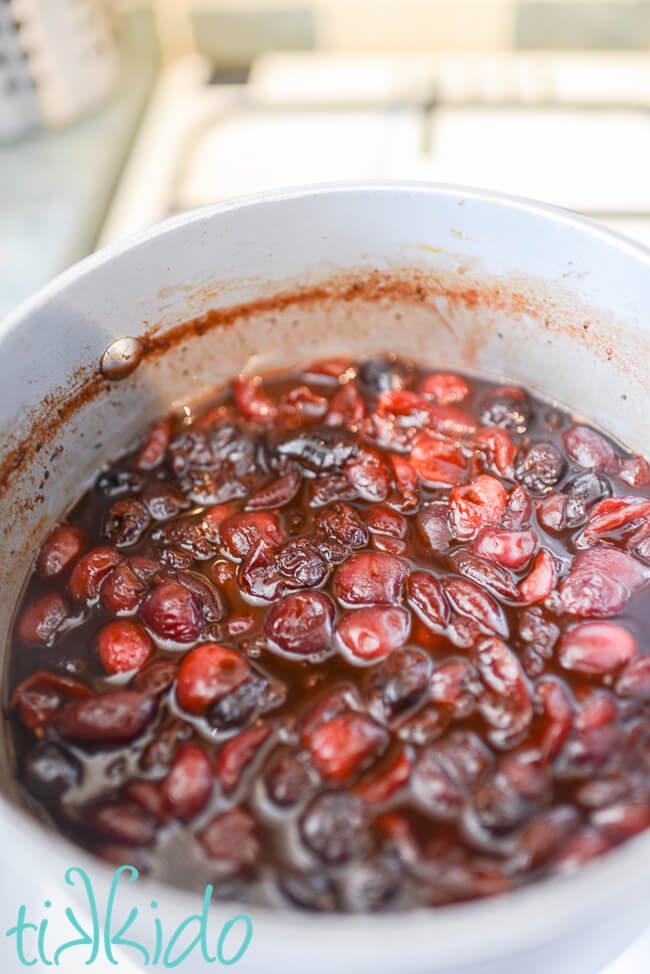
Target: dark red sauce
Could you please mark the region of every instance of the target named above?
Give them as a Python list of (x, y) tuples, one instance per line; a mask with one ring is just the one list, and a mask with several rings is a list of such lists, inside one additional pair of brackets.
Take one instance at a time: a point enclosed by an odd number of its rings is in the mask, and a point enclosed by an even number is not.
[(45, 540), (18, 611), (9, 655), (7, 703), (19, 779), (29, 804), (67, 836), (111, 862), (133, 863), (151, 875), (194, 890), (212, 881), (217, 897), (319, 910), (366, 911), (438, 904), (499, 893), (546, 875), (570, 871), (650, 825), (650, 467), (600, 433), (523, 390), (382, 357), (357, 363), (337, 359), (279, 377), (238, 379), (224, 396), (190, 414), (158, 420), (140, 446), (109, 467)]

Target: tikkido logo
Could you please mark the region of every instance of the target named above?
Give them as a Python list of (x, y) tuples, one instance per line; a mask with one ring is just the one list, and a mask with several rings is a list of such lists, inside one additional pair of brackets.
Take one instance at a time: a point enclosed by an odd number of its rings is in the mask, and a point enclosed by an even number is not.
[[(125, 865), (117, 869), (113, 876), (102, 920), (90, 877), (81, 867), (70, 867), (65, 874), (65, 883), (71, 887), (80, 886), (85, 894), (88, 918), (84, 925), (70, 906), (64, 907), (65, 934), (74, 934), (71, 939), (60, 939), (52, 934), (52, 914), (46, 915), (37, 923), (28, 918), (26, 905), (19, 906), (16, 923), (5, 932), (5, 937), (14, 938), (17, 959), (24, 967), (57, 966), (63, 970), (78, 971), (94, 964), (103, 971), (103, 957), (112, 965), (119, 966), (121, 952), (128, 949), (127, 965), (131, 963), (130, 954), (138, 954), (138, 964), (148, 967), (177, 968), (191, 955), (207, 964), (234, 965), (245, 955), (252, 938), (252, 920), (245, 914), (239, 914), (222, 925), (211, 954), (208, 938), (209, 909), (213, 891), (212, 885), (206, 884), (201, 912), (189, 915), (170, 933), (166, 935), (161, 917), (155, 914), (144, 921), (154, 933), (146, 939), (146, 945), (135, 938), (133, 929), (139, 914), (137, 907), (118, 906), (118, 885), (122, 875), (129, 882), (137, 881), (140, 872), (133, 866)], [(45, 899), (44, 910), (51, 911), (54, 904)], [(150, 901), (152, 911), (157, 911), (157, 901)]]

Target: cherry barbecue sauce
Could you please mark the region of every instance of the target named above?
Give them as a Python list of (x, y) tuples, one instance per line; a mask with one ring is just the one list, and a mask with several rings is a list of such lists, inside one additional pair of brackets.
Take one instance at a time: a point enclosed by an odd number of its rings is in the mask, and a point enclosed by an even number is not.
[(19, 778), (29, 803), (67, 836), (112, 862), (132, 862), (152, 875), (194, 890), (213, 882), (218, 897), (315, 910), (361, 911), (434, 905), (499, 893), (546, 875), (570, 871), (650, 825), (650, 467), (600, 433), (519, 389), (439, 371), (386, 356), (358, 362), (331, 359), (281, 377), (236, 379), (227, 394), (187, 418), (161, 418), (136, 450), (109, 467), (44, 542), (17, 614), (9, 659), (7, 704)]

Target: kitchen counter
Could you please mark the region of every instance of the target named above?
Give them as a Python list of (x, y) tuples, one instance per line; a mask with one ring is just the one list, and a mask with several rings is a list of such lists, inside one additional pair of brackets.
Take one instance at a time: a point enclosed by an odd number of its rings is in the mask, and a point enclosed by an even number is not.
[(120, 19), (124, 66), (120, 84), (111, 99), (93, 113), (64, 128), (43, 132), (0, 148), (0, 317), (57, 274), (92, 251), (154, 81), (158, 65), (158, 48), (153, 16), (145, 10), (130, 12)]

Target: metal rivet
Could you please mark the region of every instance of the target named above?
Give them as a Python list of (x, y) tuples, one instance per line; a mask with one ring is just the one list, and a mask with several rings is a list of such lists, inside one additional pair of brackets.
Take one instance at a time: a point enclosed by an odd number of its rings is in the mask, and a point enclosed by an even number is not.
[(106, 378), (113, 380), (124, 378), (133, 372), (140, 362), (143, 354), (143, 347), (137, 339), (130, 337), (123, 337), (117, 339), (110, 344), (104, 353), (101, 360), (101, 371)]

